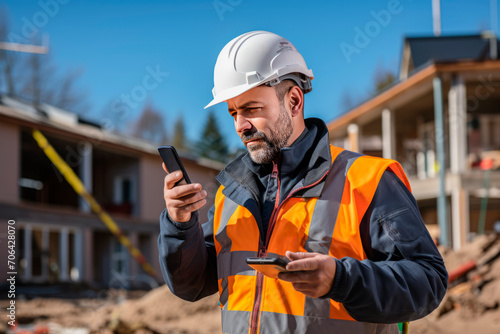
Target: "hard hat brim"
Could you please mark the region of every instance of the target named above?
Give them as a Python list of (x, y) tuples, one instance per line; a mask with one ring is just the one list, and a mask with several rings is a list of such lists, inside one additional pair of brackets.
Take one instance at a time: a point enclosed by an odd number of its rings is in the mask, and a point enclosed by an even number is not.
[(206, 109), (212, 106), (238, 96), (243, 93), (258, 86), (262, 84), (262, 82), (258, 82), (253, 85), (240, 85), (224, 91), (222, 92), (217, 94), (217, 98), (215, 98), (208, 104), (203, 108)]

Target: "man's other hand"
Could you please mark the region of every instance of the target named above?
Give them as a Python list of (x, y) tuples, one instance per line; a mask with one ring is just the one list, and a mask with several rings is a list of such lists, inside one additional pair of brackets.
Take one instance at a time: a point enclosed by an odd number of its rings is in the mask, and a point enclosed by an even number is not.
[[(191, 217), (191, 213), (203, 207), (206, 203), (206, 199), (207, 194), (205, 190), (202, 190), (201, 184), (197, 183), (175, 186), (176, 182), (182, 179), (182, 171), (176, 171), (166, 175), (164, 181), (164, 199), (169, 216), (176, 222), (185, 222), (189, 221)], [(164, 170), (167, 171), (164, 163), (162, 165)]]
[(334, 257), (318, 253), (300, 252), (293, 252), (287, 251), (286, 256), (292, 261), (287, 264), (286, 268), (288, 272), (279, 274), (279, 279), (292, 283), (295, 290), (303, 293), (311, 297), (316, 298), (320, 297), (328, 293), (332, 286), (335, 274), (336, 264)]

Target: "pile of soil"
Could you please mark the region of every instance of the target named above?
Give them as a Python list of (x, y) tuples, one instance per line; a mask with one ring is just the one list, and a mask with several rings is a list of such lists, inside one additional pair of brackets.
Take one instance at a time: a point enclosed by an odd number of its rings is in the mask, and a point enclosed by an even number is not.
[[(194, 303), (184, 301), (174, 296), (165, 285), (151, 291), (140, 294), (117, 290), (110, 291), (106, 299), (70, 299), (38, 298), (28, 301), (16, 300), (16, 315), (20, 324), (48, 324), (50, 334), (60, 332), (57, 328), (85, 329), (85, 333), (117, 333), (121, 334), (138, 333), (196, 333), (200, 334), (221, 332), (220, 321), (220, 311), (217, 294)], [(467, 262), (474, 261), (475, 267), (471, 266), (450, 283), (448, 291), (440, 306), (427, 317), (410, 323), (410, 333), (415, 334), (479, 333), (484, 334), (500, 333), (500, 239), (494, 235), (477, 237), (458, 252), (440, 247), (448, 272), (452, 275)], [(4, 333), (7, 329), (5, 322), (0, 322), (0, 333)], [(0, 308), (7, 307), (9, 301), (0, 301)]]
[(457, 252), (441, 247), (440, 251), (443, 256), (449, 275), (458, 277), (449, 284), (447, 293), (439, 307), (432, 313), (424, 318), (410, 323), (410, 333), (443, 334), (469, 333), (494, 334), (500, 333), (500, 239), (495, 235), (484, 235), (476, 237), (471, 243), (464, 246)]
[[(29, 329), (26, 333), (34, 332), (37, 328), (43, 332), (43, 325), (47, 327), (49, 333), (63, 332), (61, 326), (65, 330), (87, 329), (86, 333), (116, 333), (120, 334), (139, 333), (146, 334), (150, 333), (185, 334), (190, 333), (197, 334), (220, 333), (220, 308), (218, 304), (218, 296), (214, 295), (194, 303), (184, 301), (175, 296), (169, 291), (168, 287), (164, 285), (147, 293), (143, 293), (142, 297), (132, 296), (125, 291), (113, 290), (106, 299), (75, 299), (37, 298), (26, 301), (20, 300), (16, 301), (17, 308), (16, 315), (19, 327), (26, 327), (22, 324), (30, 324)], [(7, 329), (5, 322), (1, 322), (0, 333), (5, 333)], [(0, 307), (7, 306), (8, 301), (0, 301)]]
[(153, 290), (138, 300), (126, 301), (122, 304), (116, 307), (111, 307), (96, 314), (96, 319), (90, 327), (91, 331), (95, 333), (107, 331), (111, 333), (118, 333), (123, 334), (136, 332), (140, 329), (144, 333), (194, 333), (198, 334), (211, 333), (221, 333), (220, 318), (220, 308), (218, 305), (218, 294), (194, 303), (187, 302), (180, 299), (172, 294), (166, 285), (163, 286)]

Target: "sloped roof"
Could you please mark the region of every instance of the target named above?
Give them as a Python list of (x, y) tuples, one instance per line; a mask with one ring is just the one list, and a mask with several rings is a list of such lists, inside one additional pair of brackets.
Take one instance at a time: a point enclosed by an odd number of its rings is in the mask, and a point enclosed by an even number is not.
[(423, 67), (430, 63), (470, 61), (481, 61), (491, 59), (490, 49), (492, 38), (497, 45), (498, 51), (498, 40), (491, 34), (485, 34), (481, 35), (474, 35), (430, 37), (409, 37), (405, 38), (403, 54), (401, 65), (400, 79), (404, 79), (408, 77), (410, 73)]
[[(81, 137), (100, 143), (106, 143), (126, 149), (131, 149), (140, 152), (156, 155), (158, 154), (156, 145), (141, 139), (126, 136), (108, 131), (95, 122), (83, 119), (74, 113), (46, 104), (42, 104), (36, 108), (29, 102), (16, 98), (0, 94), (0, 117), (6, 117), (12, 119), (16, 119), (34, 125), (44, 125), (45, 127)], [(182, 158), (193, 162), (201, 166), (217, 170), (221, 170), (225, 165), (220, 162), (198, 157), (189, 153), (179, 152)]]

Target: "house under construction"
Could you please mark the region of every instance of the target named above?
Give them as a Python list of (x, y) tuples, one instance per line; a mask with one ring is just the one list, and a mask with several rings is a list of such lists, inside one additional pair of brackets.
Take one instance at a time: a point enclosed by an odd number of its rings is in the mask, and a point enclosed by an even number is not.
[[(104, 130), (98, 125), (83, 120), (75, 114), (47, 105), (41, 105), (36, 108), (31, 104), (6, 96), (0, 96), (0, 154), (1, 158), (0, 189), (0, 218), (6, 225), (9, 220), (15, 220), (16, 236), (16, 254), (18, 279), (26, 284), (39, 283), (84, 282), (103, 287), (116, 287), (151, 286), (161, 281), (156, 241), (159, 231), (158, 218), (165, 205), (163, 198), (163, 182), (165, 174), (161, 167), (161, 160), (155, 146), (140, 140), (117, 135)], [(110, 215), (130, 242), (142, 253), (158, 275), (152, 280), (123, 246), (77, 194), (47, 157), (34, 139), (32, 133), (33, 129), (39, 130), (81, 180), (86, 188)], [(217, 187), (215, 176), (223, 166), (219, 163), (182, 155), (182, 160), (192, 180), (201, 183), (213, 199)], [(4, 229), (0, 244), (7, 255), (7, 230)], [(6, 260), (0, 264), (0, 275), (7, 275)], [(200, 214), (206, 215), (206, 206)]]
[(483, 35), (405, 38), (399, 80), (379, 94), (342, 115), (328, 124), (332, 144), (367, 154), (395, 159), (401, 163), (408, 176), (424, 220), (430, 228), (439, 226), (440, 240), (458, 250), (474, 234), (497, 227), (500, 223), (500, 63), (498, 55), (498, 40), (492, 33)]

